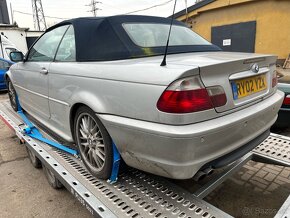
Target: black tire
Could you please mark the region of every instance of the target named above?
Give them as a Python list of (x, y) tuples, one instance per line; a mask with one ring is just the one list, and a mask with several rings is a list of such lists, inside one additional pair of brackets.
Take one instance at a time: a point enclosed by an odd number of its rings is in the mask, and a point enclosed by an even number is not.
[(32, 165), (36, 168), (40, 168), (42, 167), (42, 163), (41, 162), (31, 150), (27, 147), (26, 148), (28, 155), (28, 156), (30, 160)]
[(44, 164), (43, 166), (43, 170), (49, 184), (55, 189), (59, 189), (63, 188), (63, 186), (61, 182), (56, 178), (52, 171), (48, 169)]
[(17, 112), (18, 111), (17, 100), (17, 94), (11, 81), (9, 77), (7, 77), (7, 86), (8, 94), (11, 106), (13, 109), (13, 110)]
[[(98, 178), (103, 179), (108, 179), (111, 174), (113, 162), (113, 157), (112, 142), (111, 138), (109, 134), (101, 122), (90, 108), (85, 106), (81, 106), (77, 111), (74, 120), (74, 133), (76, 144), (78, 147), (81, 158), (84, 164), (91, 173)], [(82, 126), (84, 127), (83, 123), (86, 117), (90, 117), (91, 123), (92, 131), (88, 131), (86, 139), (81, 132)], [(87, 118), (89, 124), (90, 123), (89, 118)], [(87, 147), (83, 145), (87, 143)], [(90, 128), (88, 125), (88, 129)]]

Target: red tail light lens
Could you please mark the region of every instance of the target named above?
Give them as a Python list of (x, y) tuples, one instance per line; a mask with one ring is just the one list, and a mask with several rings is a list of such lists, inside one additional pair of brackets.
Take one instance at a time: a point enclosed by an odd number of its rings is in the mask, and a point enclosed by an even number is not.
[(288, 95), (284, 98), (283, 105), (289, 105), (290, 107), (290, 95)]
[(200, 111), (210, 109), (214, 107), (212, 105), (206, 89), (199, 89), (197, 90), (179, 91), (175, 91), (167, 90), (163, 93), (159, 100), (157, 104), (157, 108), (161, 111), (171, 113), (187, 113)]
[(210, 109), (224, 105), (226, 102), (226, 97), (224, 92), (221, 87), (212, 87), (205, 89), (198, 76), (195, 77), (187, 78), (186, 79), (178, 80), (170, 85), (163, 93), (157, 103), (157, 108), (161, 111), (169, 113), (189, 113), (201, 111)]

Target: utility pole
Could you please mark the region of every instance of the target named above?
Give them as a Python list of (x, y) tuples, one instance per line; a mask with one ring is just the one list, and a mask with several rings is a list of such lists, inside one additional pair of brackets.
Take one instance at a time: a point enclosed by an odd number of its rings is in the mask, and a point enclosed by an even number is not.
[(14, 16), (12, 7), (12, 3), (10, 1), (10, 8), (11, 20), (11, 24), (14, 25)]
[(97, 16), (97, 12), (98, 10), (102, 10), (102, 9), (97, 7), (97, 4), (102, 4), (102, 2), (94, 0), (91, 0), (91, 3), (88, 5), (86, 5), (91, 7), (91, 11), (90, 9), (89, 12), (92, 12), (95, 17)]
[(33, 14), (34, 26), (36, 30), (43, 31), (47, 29), (47, 27), (46, 23), (43, 9), (41, 0), (32, 0), (32, 6)]

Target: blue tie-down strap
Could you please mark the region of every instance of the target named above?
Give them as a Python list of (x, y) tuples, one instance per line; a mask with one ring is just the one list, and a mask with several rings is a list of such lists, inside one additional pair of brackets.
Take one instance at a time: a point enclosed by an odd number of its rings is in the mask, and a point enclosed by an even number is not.
[(29, 120), (23, 112), (21, 109), (18, 113), (21, 117), (23, 121), (27, 127), (23, 129), (23, 132), (27, 135), (38, 140), (47, 144), (51, 146), (66, 152), (72, 155), (76, 156), (78, 153), (77, 151), (69, 148), (56, 142), (43, 137), (43, 136), (39, 131)]
[[(21, 117), (26, 126), (23, 130), (24, 133), (29, 136), (47, 144), (51, 146), (66, 152), (72, 155), (77, 156), (78, 152), (63, 145), (43, 137), (43, 136), (35, 126), (30, 121), (24, 113), (22, 109), (18, 100), (17, 95), (16, 97), (17, 106), (18, 110), (18, 113)], [(107, 182), (113, 183), (117, 181), (117, 177), (119, 172), (120, 159), (120, 155), (116, 146), (113, 141), (112, 143), (113, 153), (113, 163), (112, 170), (110, 178)]]
[(112, 142), (113, 152), (113, 163), (111, 175), (109, 181), (108, 179), (109, 184), (110, 182), (111, 184), (116, 182), (118, 178), (117, 177), (119, 172), (120, 160), (120, 154), (115, 144), (113, 143), (115, 142)]
[(51, 140), (49, 140), (43, 137), (43, 136), (30, 120), (27, 118), (22, 109), (17, 96), (16, 95), (16, 100), (18, 113), (21, 117), (26, 126), (27, 127), (23, 129), (23, 132), (27, 135), (38, 140), (50, 145), (51, 146), (66, 152), (72, 155), (77, 156), (78, 152), (65, 146)]

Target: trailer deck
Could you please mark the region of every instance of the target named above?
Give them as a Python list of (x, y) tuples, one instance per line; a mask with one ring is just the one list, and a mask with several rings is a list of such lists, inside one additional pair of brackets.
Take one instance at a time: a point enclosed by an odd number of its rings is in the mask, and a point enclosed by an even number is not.
[[(134, 218), (143, 217), (158, 217), (162, 218), (169, 217), (202, 217), (206, 218), (223, 217), (232, 217), (202, 199), (235, 172), (241, 168), (248, 160), (255, 160), (268, 163), (272, 163), (284, 166), (290, 166), (290, 138), (279, 135), (272, 134), (260, 145), (239, 160), (232, 164), (219, 175), (215, 177), (193, 194), (176, 185), (164, 178), (145, 173), (138, 170), (129, 168), (126, 172), (121, 172), (118, 177), (118, 182), (111, 184), (106, 181), (98, 179), (92, 176), (86, 169), (79, 158), (65, 153), (50, 146), (34, 139), (22, 133), (21, 123), (23, 123), (19, 115), (12, 110), (8, 101), (0, 101), (0, 116), (5, 123), (14, 131), (19, 138), (55, 176), (80, 203), (95, 217), (130, 217)], [(285, 217), (290, 214), (290, 201), (287, 199), (275, 217)], [(44, 136), (53, 140), (57, 141), (42, 129), (41, 131)]]

